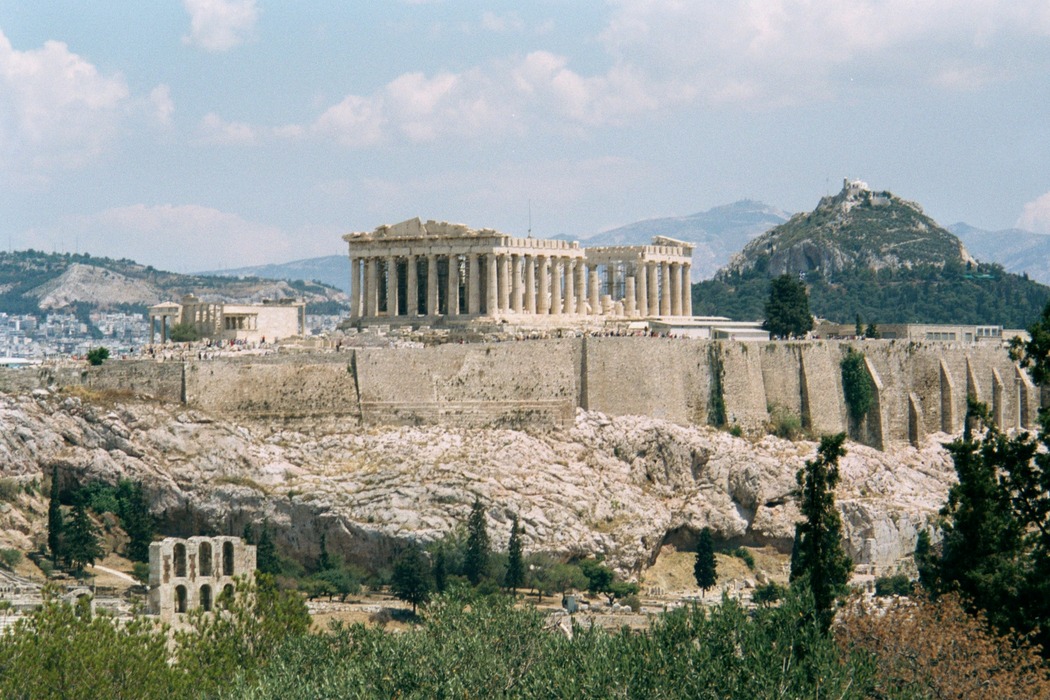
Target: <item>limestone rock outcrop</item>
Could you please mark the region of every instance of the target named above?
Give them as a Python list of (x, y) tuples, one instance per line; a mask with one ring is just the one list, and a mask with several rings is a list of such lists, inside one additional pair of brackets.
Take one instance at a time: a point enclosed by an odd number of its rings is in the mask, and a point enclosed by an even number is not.
[[(770, 544), (789, 550), (798, 513), (791, 496), (797, 471), (815, 452), (815, 444), (768, 437), (749, 441), (708, 427), (685, 427), (646, 417), (615, 417), (579, 410), (571, 428), (539, 434), (511, 430), (435, 427), (360, 428), (352, 422), (311, 427), (230, 421), (173, 404), (107, 400), (105, 396), (51, 394), (40, 391), (31, 396), (0, 395), (0, 476), (27, 482), (40, 479), (56, 465), (63, 480), (142, 480), (166, 535), (241, 534), (246, 523), (269, 522), (282, 551), (307, 561), (316, 556), (320, 533), (325, 531), (328, 547), (362, 566), (394, 551), (404, 539), (436, 539), (464, 524), (476, 496), (486, 505), (494, 545), (505, 546), (512, 514), (520, 516), (527, 551), (548, 551), (560, 555), (603, 554), (622, 571), (639, 571), (650, 564), (665, 542), (689, 546), (701, 528), (709, 525), (719, 539), (741, 543)], [(936, 435), (922, 449), (898, 448), (883, 452), (852, 443), (841, 465), (843, 477), (838, 499), (845, 522), (848, 549), (856, 561), (890, 569), (911, 553), (917, 531), (926, 526), (943, 502), (955, 473)], [(0, 541), (44, 540), (43, 513), (20, 524), (18, 533), (0, 531)]]

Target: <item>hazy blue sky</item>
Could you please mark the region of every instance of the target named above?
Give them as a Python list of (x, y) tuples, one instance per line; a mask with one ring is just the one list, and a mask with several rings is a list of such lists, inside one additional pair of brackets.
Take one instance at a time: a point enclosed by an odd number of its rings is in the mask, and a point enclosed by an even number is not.
[(961, 220), (990, 230), (1018, 226), (1050, 234), (1050, 3), (1045, 0), (825, 0), (530, 2), (179, 0), (2, 0), (0, 15), (0, 245), (128, 257), (180, 271), (281, 261), (344, 252), (340, 234), (419, 216), (525, 233), (531, 199), (535, 235), (586, 235), (643, 218), (686, 214), (751, 197), (790, 211), (809, 210), (846, 175), (918, 202), (943, 225)]

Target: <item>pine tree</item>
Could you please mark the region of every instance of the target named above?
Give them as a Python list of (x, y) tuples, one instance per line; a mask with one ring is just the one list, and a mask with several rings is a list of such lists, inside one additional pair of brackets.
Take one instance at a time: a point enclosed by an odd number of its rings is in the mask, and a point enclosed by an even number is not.
[(96, 560), (102, 558), (103, 552), (99, 542), (99, 534), (97, 529), (91, 521), (82, 502), (78, 502), (74, 507), (71, 520), (67, 534), (66, 546), (67, 556), (70, 563), (78, 573), (82, 572), (85, 566), (94, 564)]
[(523, 584), (525, 576), (520, 525), (516, 514), (512, 521), (512, 525), (508, 547), (508, 559), (504, 585), (513, 592)]
[(417, 605), (424, 604), (429, 600), (432, 589), (432, 577), (429, 563), (421, 550), (415, 546), (411, 546), (396, 560), (391, 579), (391, 590), (397, 598), (413, 605), (413, 614), (417, 613)]
[(765, 305), (765, 320), (762, 326), (775, 338), (804, 337), (813, 327), (813, 318), (809, 310), (809, 302), (805, 284), (789, 275), (785, 274), (771, 280), (769, 297)]
[(490, 553), (490, 541), (487, 531), (485, 510), (479, 499), (476, 499), (472, 507), (467, 526), (468, 532), (463, 568), (465, 574), (472, 585), (478, 585), (487, 573)]
[(842, 547), (841, 519), (835, 506), (834, 489), (839, 480), (838, 459), (846, 453), (843, 444), (846, 435), (841, 433), (834, 436), (822, 436), (816, 459), (807, 461), (804, 468), (797, 473), (800, 512), (806, 520), (797, 524), (791, 559), (790, 581), (794, 584), (806, 584), (813, 595), (816, 619), (823, 630), (828, 630), (834, 615), (835, 598), (844, 592), (853, 564)]
[(53, 562), (57, 565), (66, 559), (65, 551), (63, 547), (64, 539), (64, 527), (65, 523), (61, 507), (59, 488), (58, 469), (55, 465), (52, 470), (49, 507), (48, 512), (48, 547)]
[(697, 584), (704, 594), (716, 584), (718, 577), (711, 528), (705, 527), (700, 534), (697, 546), (694, 568), (694, 576)]

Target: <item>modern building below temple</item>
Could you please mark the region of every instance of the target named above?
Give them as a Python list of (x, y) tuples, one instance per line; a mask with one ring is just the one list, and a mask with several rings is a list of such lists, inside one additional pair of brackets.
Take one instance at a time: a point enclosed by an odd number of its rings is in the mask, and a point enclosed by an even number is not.
[(518, 323), (571, 321), (575, 319), (637, 319), (692, 316), (690, 276), (692, 244), (657, 236), (650, 245), (582, 248), (577, 242), (514, 237), (491, 229), (471, 229), (464, 225), (414, 219), (390, 226), (383, 225), (370, 232), (349, 233), (343, 237), (349, 246), (352, 320), (358, 323), (404, 323), (485, 319)]

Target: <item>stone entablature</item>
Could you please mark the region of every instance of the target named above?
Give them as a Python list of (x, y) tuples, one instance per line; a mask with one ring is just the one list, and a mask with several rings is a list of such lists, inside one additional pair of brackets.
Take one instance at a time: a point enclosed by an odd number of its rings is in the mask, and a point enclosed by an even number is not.
[(211, 612), (221, 594), (232, 595), (238, 578), (252, 575), (256, 567), (256, 546), (245, 544), (241, 538), (229, 536), (209, 537), (198, 536), (189, 538), (168, 538), (150, 544), (149, 559), (150, 571), (147, 613), (166, 620), (198, 608)]
[(577, 242), (514, 237), (489, 229), (474, 230), (460, 224), (414, 219), (390, 226), (380, 226), (372, 232), (349, 233), (343, 237), (349, 246), (352, 319), (363, 322), (410, 322), (422, 318), (486, 317), (495, 320), (525, 321), (529, 318), (607, 316), (638, 318), (692, 315), (690, 279), (692, 245), (664, 237), (654, 239), (653, 245), (581, 248)]

